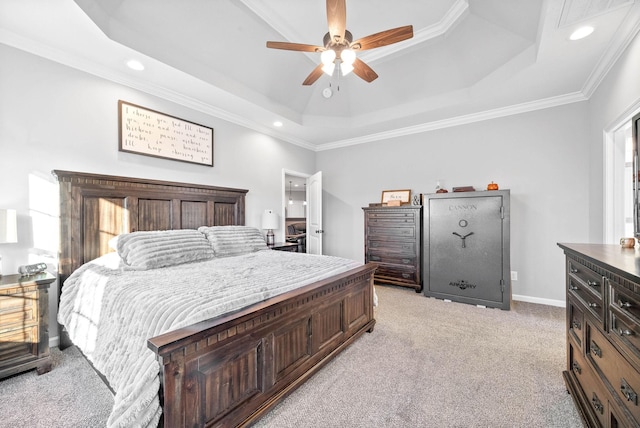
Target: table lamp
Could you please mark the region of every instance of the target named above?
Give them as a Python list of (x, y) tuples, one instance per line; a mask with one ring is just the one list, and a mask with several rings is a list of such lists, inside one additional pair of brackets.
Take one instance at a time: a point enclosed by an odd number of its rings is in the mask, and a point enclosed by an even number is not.
[[(16, 210), (12, 209), (0, 209), (0, 244), (9, 243), (17, 243), (17, 219)], [(0, 254), (0, 278), (2, 275), (2, 259)]]
[(266, 236), (267, 240), (267, 245), (272, 246), (274, 245), (274, 235), (273, 230), (278, 228), (279, 219), (277, 214), (273, 210), (267, 209), (269, 210), (265, 210), (262, 216), (262, 228), (268, 231)]

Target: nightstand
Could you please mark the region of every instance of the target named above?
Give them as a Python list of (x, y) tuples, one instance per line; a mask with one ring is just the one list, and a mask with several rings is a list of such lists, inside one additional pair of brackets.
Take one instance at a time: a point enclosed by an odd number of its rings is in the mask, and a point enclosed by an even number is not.
[(298, 252), (298, 243), (294, 242), (284, 242), (282, 243), (276, 243), (273, 245), (268, 247), (271, 249), (274, 250), (293, 252)]
[(36, 368), (39, 375), (51, 370), (52, 363), (50, 356), (48, 322), (49, 312), (48, 291), (51, 283), (55, 281), (56, 277), (47, 272), (28, 276), (14, 275), (5, 275), (0, 277), (0, 379), (28, 370)]

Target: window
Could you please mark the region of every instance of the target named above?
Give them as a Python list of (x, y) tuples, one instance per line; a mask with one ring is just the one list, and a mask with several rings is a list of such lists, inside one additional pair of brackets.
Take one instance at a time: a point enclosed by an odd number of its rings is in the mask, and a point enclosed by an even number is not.
[(631, 121), (629, 120), (612, 132), (607, 133), (605, 140), (605, 183), (604, 243), (619, 243), (619, 238), (634, 236), (633, 212), (633, 150)]

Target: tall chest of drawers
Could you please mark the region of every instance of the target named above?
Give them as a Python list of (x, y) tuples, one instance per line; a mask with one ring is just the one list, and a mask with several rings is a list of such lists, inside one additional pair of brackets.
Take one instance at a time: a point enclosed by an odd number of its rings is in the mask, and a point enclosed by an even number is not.
[(378, 283), (389, 284), (413, 288), (417, 292), (422, 291), (422, 274), (421, 270), (422, 260), (422, 206), (407, 206), (394, 207), (363, 207), (364, 213), (365, 243), (365, 263), (374, 261), (378, 266), (373, 279)]
[(640, 427), (640, 323), (640, 250), (622, 248), (617, 245), (583, 244), (558, 244), (565, 251), (566, 263), (567, 323), (567, 370), (563, 373), (566, 385), (588, 427)]

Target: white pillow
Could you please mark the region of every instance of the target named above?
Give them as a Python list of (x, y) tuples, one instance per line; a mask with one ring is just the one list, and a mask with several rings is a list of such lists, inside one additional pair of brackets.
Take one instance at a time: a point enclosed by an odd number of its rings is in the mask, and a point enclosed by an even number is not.
[(120, 235), (117, 240), (117, 251), (125, 264), (132, 267), (146, 269), (151, 269), (210, 259), (214, 257), (213, 249), (204, 235), (196, 230), (188, 229), (181, 229), (177, 230), (155, 231), (143, 231)]
[(207, 237), (213, 248), (216, 257), (223, 257), (234, 256), (269, 249), (263, 237), (258, 228), (246, 226), (214, 226), (212, 227), (201, 227), (197, 230), (202, 233)]

